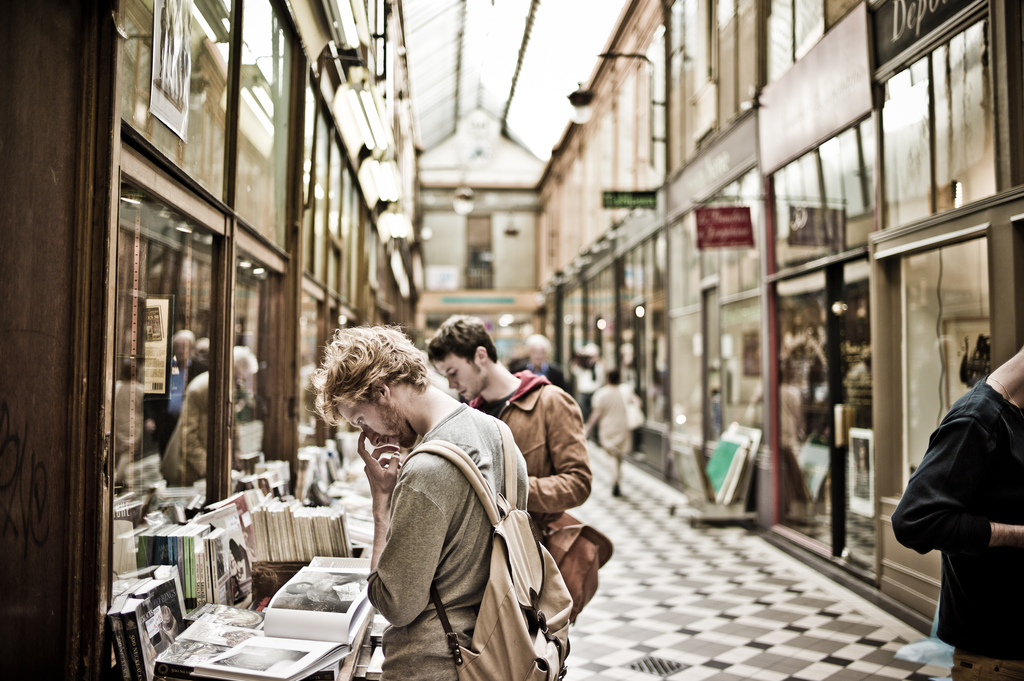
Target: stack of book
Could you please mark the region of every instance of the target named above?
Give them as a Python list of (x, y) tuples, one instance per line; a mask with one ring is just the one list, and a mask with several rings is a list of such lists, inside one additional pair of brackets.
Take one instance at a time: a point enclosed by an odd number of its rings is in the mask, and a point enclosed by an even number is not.
[(354, 648), (372, 609), (367, 599), (368, 559), (314, 558), (310, 565), (303, 568), (276, 593), (262, 613), (233, 607), (208, 605), (189, 614), (190, 626), (154, 660), (154, 681), (181, 679), (215, 679), (293, 681), (323, 681), (335, 679), (344, 659)]
[(154, 565), (167, 565), (176, 567), (183, 594), (185, 608), (192, 609), (209, 602), (232, 605), (248, 601), (252, 590), (252, 565), (257, 558), (249, 504), (260, 504), (261, 497), (251, 498), (249, 492), (240, 492), (225, 500), (208, 506), (206, 511), (184, 524), (167, 522), (157, 525), (144, 525), (134, 530), (121, 528), (115, 548), (116, 564), (122, 573), (129, 567), (141, 569)]
[(352, 557), (352, 545), (348, 535), (347, 520), (344, 506), (339, 504), (323, 507), (306, 507), (296, 500), (288, 502), (274, 499), (254, 511), (252, 516), (255, 529), (256, 553), (264, 560), (275, 562), (299, 561), (307, 562), (315, 556)]

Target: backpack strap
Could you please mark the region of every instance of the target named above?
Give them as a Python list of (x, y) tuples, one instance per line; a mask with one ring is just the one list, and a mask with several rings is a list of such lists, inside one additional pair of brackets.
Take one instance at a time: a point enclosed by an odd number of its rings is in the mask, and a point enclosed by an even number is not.
[[(459, 468), (469, 481), (484, 507), (493, 526), (497, 525), (502, 515), (496, 502), (494, 494), (476, 464), (468, 454), (459, 447), (449, 442), (440, 440), (431, 440), (420, 444), (411, 451), (410, 456), (423, 452), (429, 452), (446, 458)], [(516, 446), (511, 432), (507, 425), (496, 419), (502, 442), (505, 486), (505, 498), (510, 509), (517, 507), (517, 481)]]
[[(444, 457), (457, 466), (467, 478), (482, 503), (491, 523), (496, 526), (500, 521), (501, 517), (495, 497), (482, 474), (470, 456), (458, 446), (442, 440), (432, 440), (420, 444), (411, 451), (410, 456), (424, 451)], [(502, 442), (506, 498), (509, 503), (509, 508), (515, 508), (517, 497), (517, 470), (515, 456), (515, 444), (510, 430), (506, 424), (496, 419)], [(447, 643), (457, 668), (461, 668), (463, 660), (457, 634), (453, 631), (435, 584), (432, 582), (430, 588), (431, 598), (446, 636)]]
[(517, 508), (517, 468), (515, 455), (517, 448), (510, 428), (502, 421), (498, 420), (497, 424), (501, 435), (504, 459), (505, 498), (509, 504), (509, 509)]
[(476, 464), (466, 452), (457, 446), (443, 440), (432, 440), (420, 444), (411, 452), (410, 456), (423, 452), (428, 452), (446, 458), (462, 472), (468, 480), (482, 503), (492, 525), (497, 525), (501, 517), (492, 491)]

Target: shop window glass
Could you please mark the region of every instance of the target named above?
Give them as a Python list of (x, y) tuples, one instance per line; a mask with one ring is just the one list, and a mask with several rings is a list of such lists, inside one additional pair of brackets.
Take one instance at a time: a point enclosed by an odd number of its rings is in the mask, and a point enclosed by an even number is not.
[(256, 472), (247, 463), (263, 460), (264, 451), (263, 442), (264, 424), (267, 417), (268, 401), (267, 388), (270, 384), (270, 373), (273, 369), (269, 364), (271, 339), (270, 304), (270, 274), (265, 266), (247, 254), (240, 253), (236, 261), (236, 272), (234, 304), (233, 393), (233, 414), (234, 434), (233, 469), (247, 473)]
[[(676, 0), (671, 6), (671, 48), (669, 68), (668, 112), (682, 112), (684, 100), (683, 89), (684, 68), (686, 60), (683, 38), (683, 0)], [(668, 151), (669, 172), (673, 172), (681, 167), (684, 156), (684, 145), (680, 144), (683, 137), (683, 116), (676, 114), (668, 117), (669, 139), (677, 141)]]
[(312, 387), (311, 380), (312, 374), (320, 362), (320, 305), (316, 298), (307, 293), (303, 293), (300, 304), (299, 335), (300, 368), (298, 392), (302, 397), (298, 423), (299, 445), (316, 445), (316, 428), (318, 420), (315, 409), (315, 392)]
[(833, 420), (828, 380), (827, 321), (824, 272), (820, 272), (780, 282), (777, 289), (779, 335), (779, 383), (777, 395), (779, 416), (779, 463), (782, 484), (784, 523), (826, 544), (830, 541), (831, 497), (830, 438)]
[(313, 204), (314, 185), (312, 173), (313, 169), (315, 128), (317, 119), (316, 113), (317, 99), (312, 82), (308, 82), (306, 89), (304, 111), (303, 172), (302, 181), (303, 205), (303, 233), (307, 235), (302, 244), (302, 253), (303, 261), (307, 265), (313, 261), (312, 244)]
[(169, 487), (189, 486), (206, 479), (209, 405), (209, 347), (211, 334), (213, 271), (213, 235), (193, 220), (141, 190), (125, 187), (121, 193), (117, 247), (115, 352), (117, 361), (113, 411), (113, 428), (116, 495), (138, 495), (165, 481)]
[(563, 313), (562, 323), (563, 327), (562, 348), (563, 368), (570, 365), (576, 352), (582, 348), (583, 342), (583, 324), (584, 320), (582, 298), (582, 290), (579, 286), (568, 291), (563, 297), (562, 309)]
[[(164, 0), (128, 0), (124, 3), (125, 33), (121, 77), (121, 117), (169, 159), (214, 196), (223, 199), (225, 150), (226, 86), (231, 60), (229, 41), (232, 20), (231, 5), (224, 2), (190, 3), (191, 16), (178, 16), (169, 10), (187, 3), (169, 3)], [(164, 40), (162, 35), (180, 31), (188, 41)], [(156, 42), (160, 47), (154, 59), (154, 23), (157, 27)], [(169, 125), (180, 129), (180, 136)], [(154, 5), (158, 13), (154, 22)]]
[(328, 204), (327, 197), (330, 166), (331, 130), (323, 113), (318, 116), (318, 128), (314, 164), (314, 181), (310, 209), (307, 213), (307, 224), (310, 228), (307, 232), (309, 259), (304, 265), (317, 279), (323, 279), (325, 262), (324, 261), (326, 226), (328, 218)]
[(795, 61), (803, 57), (820, 39), (824, 33), (824, 0), (770, 0), (769, 19), (769, 30), (768, 71), (769, 81), (774, 81), (783, 75)]
[(643, 370), (637, 393), (642, 396), (648, 420), (662, 424), (666, 417), (668, 350), (666, 327), (666, 295), (663, 275), (667, 257), (664, 233), (660, 234), (649, 242), (649, 270), (652, 274), (648, 279), (649, 285), (645, 294), (642, 316), (637, 316), (640, 310), (631, 311), (643, 332), (634, 350), (640, 352), (640, 365)]
[(672, 399), (673, 405), (672, 411), (673, 427), (675, 431), (686, 436), (693, 442), (701, 442), (703, 437), (702, 359), (703, 353), (702, 346), (703, 342), (699, 311), (695, 311), (675, 317), (671, 320), (672, 345), (671, 350)]
[(874, 224), (872, 170), (874, 155), (873, 123), (868, 119), (822, 144), (818, 149), (808, 153), (776, 172), (772, 177), (774, 192), (777, 268), (790, 267), (865, 244)]
[(699, 283), (701, 275), (699, 253), (696, 247), (696, 223), (694, 214), (691, 212), (670, 227), (670, 264), (669, 268), (670, 302), (673, 309), (698, 304), (700, 291)]
[(358, 272), (358, 264), (356, 260), (358, 253), (357, 231), (355, 227), (358, 223), (358, 209), (361, 204), (358, 192), (358, 188), (347, 168), (343, 172), (343, 184), (342, 193), (343, 203), (341, 219), (342, 251), (342, 287), (341, 292), (343, 299), (351, 300), (356, 287), (355, 278)]
[(793, 62), (793, 0), (771, 0), (770, 4), (768, 22), (768, 77), (770, 82), (776, 80), (787, 71)]
[(821, 194), (817, 154), (812, 151), (774, 174), (776, 226), (776, 257), (779, 268), (810, 261), (836, 250), (835, 215), (824, 207)]
[(882, 118), (885, 182), (885, 226), (891, 228), (995, 194), (994, 129), (993, 104), (988, 63), (987, 21), (972, 26), (886, 82)]
[(865, 245), (873, 226), (873, 192), (871, 172), (874, 155), (873, 145), (865, 144), (873, 140), (873, 126), (870, 118), (859, 126), (852, 128), (829, 140), (819, 148), (825, 197), (825, 212), (835, 225), (837, 242), (846, 248)]
[(614, 268), (608, 267), (603, 270), (595, 277), (591, 281), (588, 288), (590, 294), (589, 303), (589, 316), (592, 326), (589, 337), (597, 343), (601, 350), (601, 357), (606, 368), (616, 366), (615, 332), (617, 323), (616, 306), (616, 290), (614, 272)]
[(930, 155), (928, 110), (929, 106), (928, 59), (924, 58), (888, 80), (885, 86), (885, 101), (882, 112), (884, 156), (886, 226), (899, 225), (930, 214)]
[(987, 41), (986, 23), (982, 22), (969, 28), (933, 53), (932, 71), (934, 80), (935, 122), (936, 210), (940, 212), (995, 194), (994, 128), (992, 110), (993, 105), (988, 68), (989, 55)]
[(979, 239), (907, 257), (902, 260), (902, 283), (904, 370), (904, 449), (905, 455), (904, 484), (919, 464), (927, 449), (929, 437), (954, 402), (991, 370), (989, 347), (990, 336), (987, 240)]
[(282, 248), (286, 246), (284, 238), (289, 127), (289, 96), (291, 85), (292, 40), (287, 28), (288, 22), (268, 0), (246, 2), (243, 15), (238, 134), (237, 173), (235, 206), (238, 213), (262, 235)]
[(330, 289), (336, 292), (341, 290), (339, 278), (341, 267), (340, 259), (341, 255), (341, 214), (343, 205), (342, 192), (342, 184), (343, 165), (341, 151), (336, 138), (332, 141), (328, 201), (329, 213), (327, 223), (329, 234), (328, 238), (329, 246), (327, 250), (327, 282)]
[(724, 188), (716, 198), (725, 204), (749, 207), (754, 240), (754, 248), (731, 248), (718, 250), (720, 261), (720, 292), (722, 296), (730, 296), (757, 288), (760, 280), (760, 226), (762, 222), (762, 202), (760, 198), (760, 174), (756, 171), (751, 171)]
[(763, 428), (763, 405), (760, 328), (761, 319), (759, 297), (753, 297), (722, 305), (720, 314), (721, 332), (721, 397), (724, 425), (737, 422), (746, 427)]

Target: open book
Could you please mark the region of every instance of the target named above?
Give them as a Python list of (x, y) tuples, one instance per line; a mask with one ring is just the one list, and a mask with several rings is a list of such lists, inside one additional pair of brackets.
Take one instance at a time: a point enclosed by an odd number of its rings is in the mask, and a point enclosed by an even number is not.
[[(367, 595), (367, 581), (370, 571), (368, 559), (332, 558), (315, 560), (310, 565), (299, 570), (274, 596), (264, 610), (263, 637), (250, 638), (220, 655), (195, 664), (195, 675), (204, 677), (247, 681), (261, 679), (280, 681), (296, 681), (345, 657), (355, 646), (356, 638), (371, 610)], [(323, 567), (324, 562), (334, 567)]]

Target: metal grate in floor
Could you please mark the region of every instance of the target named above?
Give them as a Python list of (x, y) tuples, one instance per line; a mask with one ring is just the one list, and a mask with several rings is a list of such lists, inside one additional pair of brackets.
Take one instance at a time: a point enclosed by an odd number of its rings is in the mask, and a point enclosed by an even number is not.
[(629, 665), (631, 669), (663, 677), (685, 668), (683, 664), (674, 661), (656, 657), (650, 656), (635, 661)]

